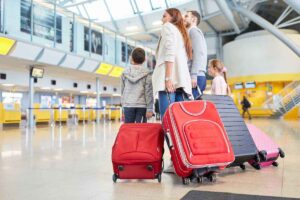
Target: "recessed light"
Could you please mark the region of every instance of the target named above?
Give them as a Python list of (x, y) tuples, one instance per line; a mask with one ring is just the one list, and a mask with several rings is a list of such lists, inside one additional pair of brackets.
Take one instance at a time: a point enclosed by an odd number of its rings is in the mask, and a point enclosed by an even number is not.
[(155, 20), (152, 24), (153, 26), (157, 26), (162, 25), (162, 21), (160, 20), (156, 21)]
[(39, 89), (46, 90), (51, 90), (51, 88), (49, 87), (42, 87)]
[(136, 26), (130, 26), (126, 27), (126, 30), (129, 31), (133, 31), (138, 29), (138, 27)]
[(2, 84), (2, 86), (10, 87), (14, 86), (14, 84), (10, 84), (6, 83), (8, 84)]

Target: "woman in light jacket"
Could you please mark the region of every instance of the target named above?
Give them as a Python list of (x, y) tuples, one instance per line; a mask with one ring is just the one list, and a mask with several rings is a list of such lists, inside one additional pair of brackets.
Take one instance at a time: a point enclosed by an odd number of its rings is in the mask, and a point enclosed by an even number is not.
[[(161, 36), (159, 40), (156, 52), (156, 60), (157, 62), (153, 73), (152, 80), (154, 94), (158, 93), (159, 101), (160, 115), (162, 118), (169, 104), (175, 102), (182, 101), (186, 98), (192, 98), (192, 91), (191, 80), (187, 63), (188, 59), (192, 59), (192, 48), (190, 40), (186, 29), (183, 20), (182, 15), (178, 9), (173, 8), (169, 8), (164, 12), (162, 20), (163, 24), (161, 32)], [(170, 98), (170, 103), (168, 98), (167, 93), (168, 91)]]

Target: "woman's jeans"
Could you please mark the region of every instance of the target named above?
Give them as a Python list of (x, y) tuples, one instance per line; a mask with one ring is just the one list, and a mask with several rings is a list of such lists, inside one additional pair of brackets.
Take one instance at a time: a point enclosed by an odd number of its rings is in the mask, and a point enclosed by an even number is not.
[(169, 93), (170, 100), (168, 97), (168, 95), (166, 91), (159, 91), (159, 107), (161, 119), (163, 118), (164, 114), (170, 103), (184, 101), (184, 100), (186, 97), (186, 95), (182, 89), (177, 89), (176, 92), (172, 93)]

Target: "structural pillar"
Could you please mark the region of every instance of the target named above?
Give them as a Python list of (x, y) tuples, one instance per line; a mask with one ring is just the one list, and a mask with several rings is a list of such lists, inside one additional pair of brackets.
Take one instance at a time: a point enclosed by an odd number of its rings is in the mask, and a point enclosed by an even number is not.
[(33, 128), (34, 126), (34, 119), (33, 110), (34, 94), (34, 89), (33, 85), (34, 83), (34, 79), (31, 75), (31, 68), (30, 66), (29, 75), (29, 113), (28, 118), (29, 122), (28, 124), (29, 128)]
[(98, 76), (96, 79), (96, 97), (97, 95), (96, 100), (96, 123), (99, 124), (100, 122), (100, 105), (101, 107), (100, 102), (100, 79)]

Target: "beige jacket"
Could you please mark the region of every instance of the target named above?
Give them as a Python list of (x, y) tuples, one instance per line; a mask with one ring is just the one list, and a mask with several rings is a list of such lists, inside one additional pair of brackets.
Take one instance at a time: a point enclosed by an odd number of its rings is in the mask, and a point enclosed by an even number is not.
[(161, 35), (156, 52), (156, 61), (157, 61), (152, 77), (153, 90), (154, 94), (160, 91), (165, 91), (165, 73), (166, 69), (165, 62), (168, 61), (174, 63), (171, 77), (175, 88), (183, 88), (186, 93), (190, 96), (192, 96), (192, 91), (191, 78), (189, 73), (188, 64), (187, 65), (188, 60), (184, 43), (183, 38), (180, 32), (177, 27), (170, 23), (166, 23), (162, 26)]

